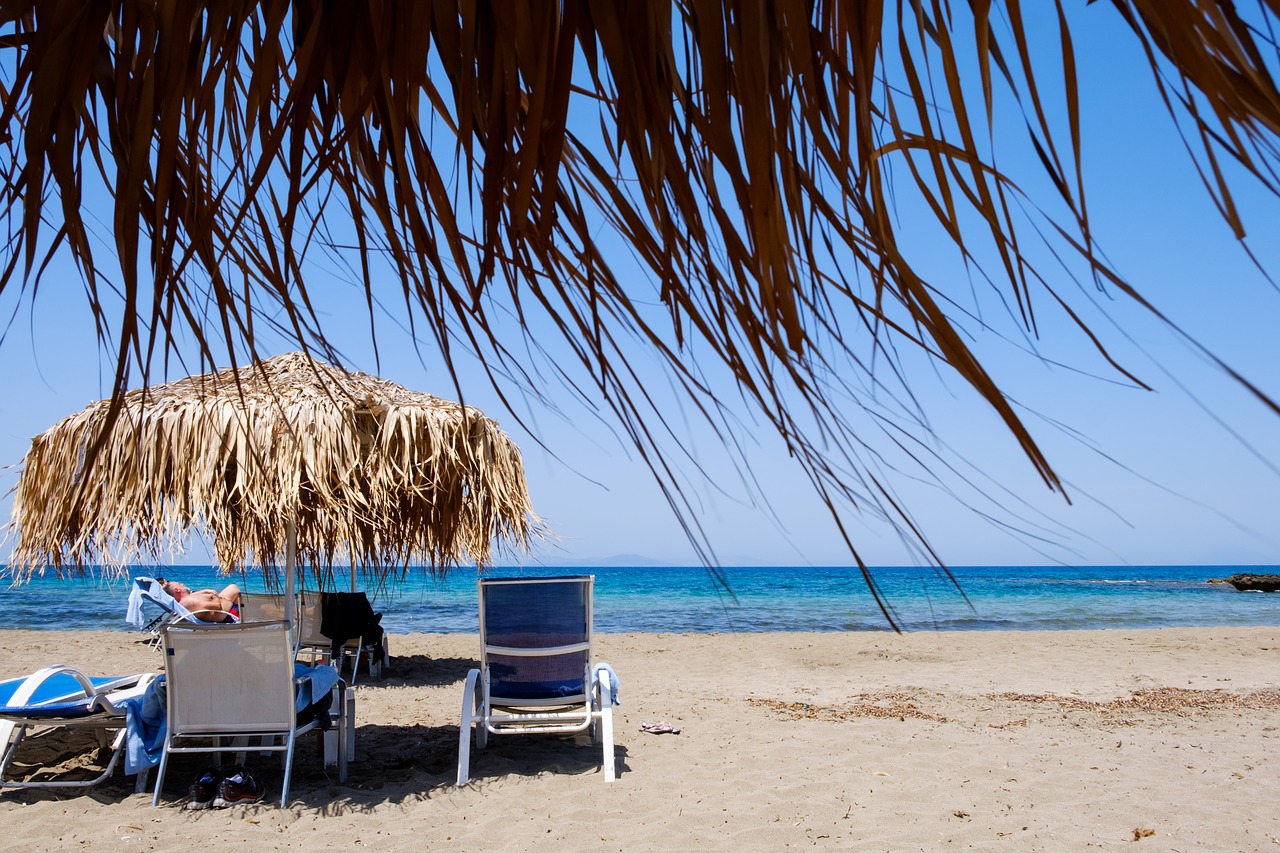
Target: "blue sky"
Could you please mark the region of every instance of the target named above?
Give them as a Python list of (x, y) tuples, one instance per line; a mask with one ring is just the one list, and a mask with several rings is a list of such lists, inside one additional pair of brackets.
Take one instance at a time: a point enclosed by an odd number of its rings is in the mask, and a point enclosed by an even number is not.
[[(1280, 535), (1274, 522), (1280, 498), (1280, 421), (1172, 332), (1119, 295), (1092, 292), (1063, 280), (1057, 282), (1105, 333), (1118, 358), (1155, 388), (1148, 393), (1115, 381), (1048, 311), (1037, 350), (1085, 372), (1052, 365), (993, 335), (974, 344), (1013, 397), (1031, 413), (1028, 421), (1068, 486), (1071, 505), (1047, 491), (996, 419), (947, 374), (919, 368), (910, 376), (943, 446), (956, 463), (961, 500), (905, 472), (894, 484), (940, 555), (950, 564), (1280, 563)], [(1076, 31), (1081, 62), (1086, 187), (1095, 229), (1113, 265), (1175, 321), (1274, 398), (1280, 396), (1280, 292), (1252, 265), (1210, 203), (1154, 90), (1139, 50), (1093, 6)], [(570, 395), (550, 389), (553, 409), (534, 403), (508, 414), (476, 370), (463, 366), (467, 400), (498, 420), (523, 448), (535, 507), (559, 537), (535, 557), (545, 563), (587, 563), (626, 555), (677, 564), (694, 562), (694, 553), (648, 471), (613, 426)], [(743, 409), (745, 453), (759, 489), (746, 486), (716, 434), (682, 412), (656, 367), (650, 384), (709, 480), (685, 462), (685, 491), (721, 562), (729, 565), (847, 564), (850, 560), (829, 516), (773, 434), (750, 427), (751, 413)], [(66, 261), (43, 280), (36, 304), (0, 295), (0, 316), (15, 318), (0, 346), (5, 392), (0, 397), (0, 464), (18, 463), (31, 436), (109, 391), (110, 361), (99, 354), (79, 277)], [(420, 362), (409, 339), (392, 322), (380, 321), (379, 364), (375, 364), (358, 291), (320, 269), (311, 280), (350, 366), (449, 397), (453, 385), (437, 361)], [(1251, 247), (1269, 270), (1280, 272), (1280, 247), (1267, 237), (1277, 231), (1280, 202), (1240, 181), (1240, 196)], [(870, 517), (846, 513), (859, 549), (872, 565), (894, 565), (913, 561), (892, 528)], [(970, 289), (955, 258), (940, 249), (933, 277), (962, 292)], [(1016, 171), (1027, 164), (1015, 146), (1001, 164)], [(197, 542), (177, 561), (208, 562)], [(7, 493), (17, 474), (0, 470), (0, 489)], [(901, 212), (908, 224), (917, 214), (907, 202)], [(928, 224), (920, 223), (919, 240), (930, 239)]]

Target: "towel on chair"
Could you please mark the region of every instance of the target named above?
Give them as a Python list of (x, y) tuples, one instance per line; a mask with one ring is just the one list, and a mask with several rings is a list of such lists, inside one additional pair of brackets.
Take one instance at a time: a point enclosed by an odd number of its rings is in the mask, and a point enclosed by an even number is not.
[(167, 713), (165, 687), (165, 676), (162, 674), (152, 680), (143, 694), (121, 700), (126, 716), (126, 732), (124, 772), (129, 775), (136, 774), (158, 764), (162, 754), (167, 730), (166, 719)]

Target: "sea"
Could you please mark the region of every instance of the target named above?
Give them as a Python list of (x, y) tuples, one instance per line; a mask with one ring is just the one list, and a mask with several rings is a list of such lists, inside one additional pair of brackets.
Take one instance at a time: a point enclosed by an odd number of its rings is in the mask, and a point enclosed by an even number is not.
[[(949, 574), (930, 567), (880, 567), (871, 570), (879, 602), (858, 567), (761, 567), (708, 569), (704, 567), (538, 567), (488, 569), (487, 577), (528, 577), (593, 574), (595, 578), (594, 625), (598, 632), (777, 632), (1054, 630), (1240, 626), (1280, 626), (1280, 593), (1238, 592), (1229, 584), (1211, 582), (1239, 572), (1280, 573), (1276, 566), (982, 566), (952, 567)], [(0, 586), (0, 629), (136, 630), (124, 621), (131, 575), (109, 576), (92, 572), (80, 578), (37, 577), (19, 586)], [(476, 573), (473, 567), (437, 579), (416, 568), (405, 578), (366, 590), (388, 632), (478, 632)], [(220, 588), (233, 580), (249, 591), (269, 589), (262, 575), (224, 576), (208, 565), (135, 568), (131, 574), (179, 579), (192, 588)], [(349, 576), (339, 570), (332, 582), (339, 590), (350, 588)]]

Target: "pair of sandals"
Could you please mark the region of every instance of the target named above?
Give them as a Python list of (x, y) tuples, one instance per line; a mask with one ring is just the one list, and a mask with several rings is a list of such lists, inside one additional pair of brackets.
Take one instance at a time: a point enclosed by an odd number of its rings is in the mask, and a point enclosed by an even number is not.
[(640, 731), (653, 734), (680, 734), (681, 728), (672, 726), (669, 722), (661, 721), (660, 722), (646, 723), (640, 726)]

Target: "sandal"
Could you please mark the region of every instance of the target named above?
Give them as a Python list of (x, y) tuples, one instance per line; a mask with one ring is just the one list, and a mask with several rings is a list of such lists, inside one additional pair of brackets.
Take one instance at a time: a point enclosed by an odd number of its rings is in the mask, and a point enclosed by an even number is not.
[(664, 721), (662, 722), (648, 723), (643, 724), (640, 728), (643, 732), (654, 734), (663, 734), (667, 733), (680, 734), (680, 727), (675, 727)]

